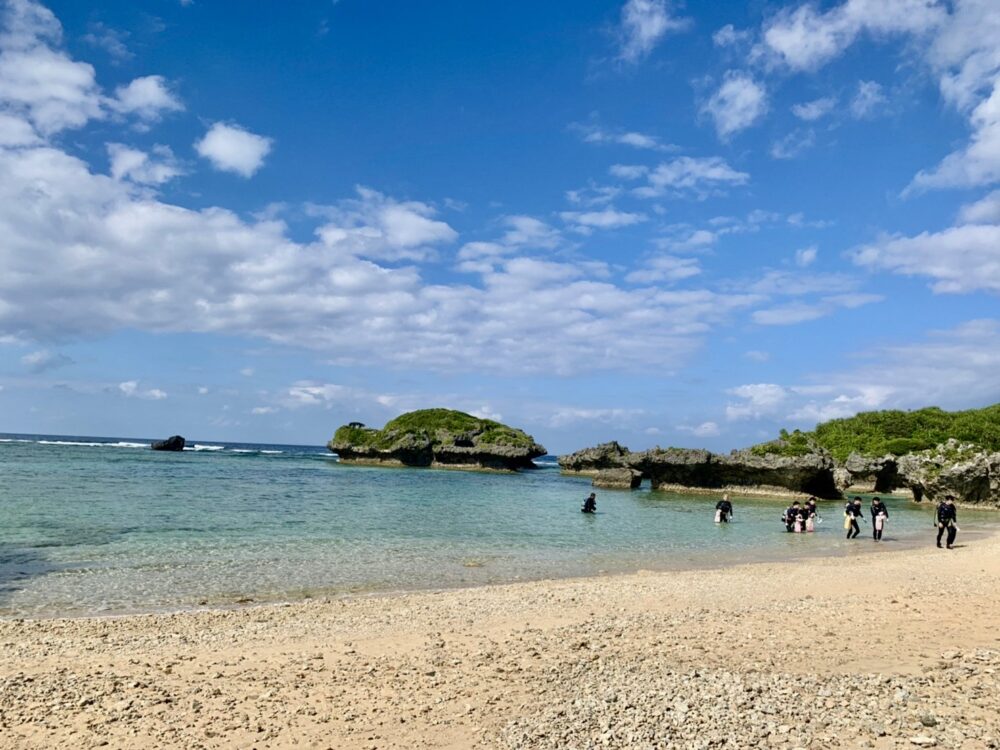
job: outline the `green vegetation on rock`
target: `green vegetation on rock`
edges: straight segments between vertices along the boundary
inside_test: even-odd
[[[509,427],[498,422],[480,418],[458,411],[440,408],[412,411],[389,421],[381,431],[367,430],[373,433],[381,432],[383,437],[392,434],[412,434],[429,438],[433,444],[439,444],[444,437],[449,442],[464,435],[478,435],[478,443],[527,447],[534,444],[533,439],[521,430]]]
[[[833,420],[819,424],[813,431],[787,433],[783,429],[781,439],[755,446],[750,450],[757,454],[801,455],[817,448],[827,450],[837,461],[844,461],[853,452],[864,456],[903,455],[932,448],[951,439],[973,444],[989,451],[1000,451],[1000,403],[980,409],[952,412],[933,407],[912,411],[891,410],[859,413],[853,417]]]

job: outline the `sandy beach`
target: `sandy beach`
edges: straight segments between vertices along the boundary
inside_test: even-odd
[[[951,552],[933,548],[896,551],[887,543],[880,553],[713,570],[619,576],[160,615],[0,622],[0,746],[7,748],[522,748],[899,747],[996,748],[1000,742],[1000,537],[977,538]]]

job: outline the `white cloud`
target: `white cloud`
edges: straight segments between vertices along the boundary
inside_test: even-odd
[[[689,26],[690,20],[673,16],[666,0],[627,0],[621,11],[620,42],[620,59],[633,64],[647,56],[667,33],[682,31]]]
[[[0,112],[0,147],[11,147],[33,145],[39,144],[41,140],[30,123],[22,118]]]
[[[972,187],[1000,182],[1000,68],[998,68],[997,78],[990,96],[975,107],[970,116],[973,132],[969,144],[945,157],[935,169],[918,173],[905,193],[931,188],[945,188]]]
[[[764,115],[768,108],[766,92],[763,86],[754,81],[748,73],[737,71],[728,71],[721,86],[704,104],[701,111],[713,119],[717,133],[724,140],[736,133],[752,125]]]
[[[127,32],[112,28],[101,22],[96,22],[89,24],[87,34],[81,37],[83,41],[92,46],[106,51],[115,63],[130,59],[134,56],[127,46],[125,42],[129,35]]]
[[[246,377],[253,377],[255,373],[255,368],[251,367],[245,367],[239,370],[241,376]]]
[[[880,84],[873,81],[860,81],[855,95],[850,104],[851,114],[858,119],[871,118],[887,101]]]
[[[666,152],[676,151],[678,146],[663,143],[659,137],[636,131],[630,131],[608,130],[595,123],[573,123],[569,128],[577,132],[585,143],[624,145],[639,149]]]
[[[748,419],[756,419],[777,413],[788,397],[788,393],[784,387],[776,384],[760,383],[737,386],[726,390],[728,394],[738,397],[743,401],[728,404],[726,408],[726,418],[732,421]]]
[[[135,79],[125,86],[121,86],[116,89],[114,98],[108,103],[115,111],[125,114],[134,114],[142,120],[149,122],[159,119],[166,112],[183,110],[183,106],[177,97],[171,93],[164,78],[158,75],[151,75]]]
[[[309,213],[327,219],[327,223],[320,227],[317,233],[326,246],[346,256],[353,255],[390,261],[409,260],[421,260],[431,257],[433,246],[454,241],[459,236],[447,223],[434,218],[437,212],[433,206],[419,201],[397,201],[377,191],[358,186],[356,199],[345,200],[333,206],[309,206]],[[512,217],[512,232],[540,232],[538,226],[524,217]]]
[[[715,32],[712,37],[714,44],[719,47],[730,47],[738,45],[747,41],[752,37],[751,33],[745,30],[738,30],[731,24],[726,24]]]
[[[95,78],[94,68],[88,64],[74,61],[53,46],[61,44],[62,30],[60,23],[49,10],[31,0],[9,0],[0,11],[0,100],[9,114],[28,119],[41,134],[50,135],[66,129],[80,127],[90,120],[102,117],[102,99]]]
[[[32,373],[38,373],[74,364],[74,360],[64,354],[51,352],[47,350],[40,350],[28,354],[21,357],[21,363],[29,368]]]
[[[640,197],[661,197],[672,193],[676,195],[691,193],[704,198],[727,187],[746,184],[749,180],[749,174],[735,170],[722,157],[693,157],[683,156],[660,164],[647,174],[648,185],[632,191]]]
[[[922,342],[891,346],[880,345],[854,356],[851,368],[838,372],[825,371],[814,376],[815,382],[805,385],[742,386],[729,392],[744,398],[742,402],[731,404],[731,419],[774,419],[811,427],[817,422],[851,416],[860,411],[891,408],[910,409],[936,405],[950,409],[975,407],[1000,401],[1000,383],[994,375],[1000,368],[1000,320],[970,320],[950,330],[931,332]]]
[[[962,206],[959,217],[961,222],[967,224],[1000,224],[1000,190],[995,190],[976,202]]]
[[[253,415],[265,415],[277,413],[279,410],[278,408],[269,406],[260,406],[252,408],[251,413]]]
[[[700,264],[696,258],[684,258],[668,255],[660,255],[648,260],[644,267],[631,272],[626,276],[626,280],[632,283],[645,284],[659,282],[675,282],[701,274]]]
[[[752,361],[759,362],[767,362],[770,358],[770,353],[758,350],[749,350],[744,353],[744,357]]]
[[[153,156],[140,150],[129,147],[119,143],[108,143],[107,147],[110,161],[110,171],[113,178],[117,180],[127,179],[138,184],[153,185],[160,185],[184,173],[168,146],[154,146]]]
[[[125,396],[131,398],[137,398],[147,400],[162,400],[168,397],[167,393],[159,389],[155,388],[147,390],[141,390],[137,381],[133,380],[119,383],[117,387],[120,392]]]
[[[645,414],[645,410],[630,408],[596,408],[574,407],[556,407],[548,418],[547,423],[549,427],[555,429],[582,423],[599,423],[620,426],[629,425],[635,418]]]
[[[594,229],[614,229],[633,225],[645,221],[646,215],[638,213],[623,212],[610,207],[603,210],[583,212],[566,211],[559,214],[560,218],[567,223],[573,225],[575,231],[588,233]]]
[[[211,126],[203,138],[195,143],[195,148],[198,154],[210,161],[217,170],[232,172],[248,179],[260,169],[272,146],[272,139],[249,132],[238,125],[233,125],[217,122]]]
[[[208,387],[206,387],[202,386],[197,389],[198,394],[201,395],[206,395],[210,392]]]
[[[810,101],[794,105],[791,108],[792,113],[798,118],[802,120],[811,122],[819,119],[830,113],[837,106],[837,99],[834,97],[824,97]]]
[[[885,270],[908,276],[926,276],[933,280],[931,287],[935,293],[967,293],[975,291],[1000,292],[1000,224],[969,224],[949,228],[939,232],[925,232],[913,237],[889,236],[855,250],[852,255],[855,263],[869,268]]]
[[[609,169],[609,173],[613,176],[627,180],[635,180],[641,178],[649,172],[649,167],[642,165],[632,165],[614,164]]]
[[[479,408],[468,411],[469,414],[480,419],[485,419],[500,422],[504,419],[501,413],[493,411],[489,405],[484,405]]]
[[[780,159],[791,159],[795,158],[814,145],[815,139],[815,133],[810,129],[797,129],[771,144],[770,153],[773,158]]]
[[[824,12],[813,4],[805,4],[793,9],[783,9],[765,24],[763,35],[765,49],[777,60],[793,70],[814,70],[838,56],[864,32],[880,36],[903,33],[920,34],[931,31],[945,20],[947,12],[944,6],[936,0],[848,0]]]
[[[707,421],[695,426],[677,426],[680,431],[688,432],[697,437],[715,437],[721,434],[720,428],[717,423],[711,421]]]
[[[795,263],[800,267],[808,267],[814,263],[818,256],[818,248],[815,245],[797,250],[795,254]]]

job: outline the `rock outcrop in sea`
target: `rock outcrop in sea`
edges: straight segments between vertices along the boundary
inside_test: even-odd
[[[168,451],[172,452],[183,451],[186,444],[185,438],[179,435],[175,435],[161,441],[155,441],[151,443],[151,449],[158,451]]]
[[[636,488],[647,478],[653,489],[693,491],[704,490],[773,495],[812,495],[826,499],[839,499],[846,493],[886,493],[909,489],[916,501],[938,502],[951,493],[961,505],[1000,508],[1000,452],[991,452],[973,444],[950,440],[932,449],[896,456],[865,457],[854,452],[842,463],[836,462],[830,454],[818,448],[801,455],[768,454],[759,447],[722,455],[703,450],[672,448],[633,452],[613,441],[558,458],[562,473],[593,476],[593,486],[614,489]]]
[[[834,478],[835,463],[830,455],[820,452],[797,456],[786,456],[775,454],[761,454],[749,450],[735,451],[727,455],[715,454],[705,450],[671,448],[632,452],[613,441],[558,458],[564,473],[594,476],[593,486],[609,488],[635,488],[645,479],[649,479],[652,487],[660,490],[679,489],[728,490],[759,494],[805,494],[825,498],[841,497]]]
[[[357,422],[339,428],[327,446],[343,463],[504,471],[535,468],[533,459],[546,454],[545,448],[523,431],[491,420],[481,419],[462,412],[445,409],[426,409],[403,414],[379,429],[368,428]]]
[[[975,445],[953,439],[933,449],[916,452],[899,457],[897,461],[900,479],[903,485],[911,490],[915,500],[937,502],[950,494],[963,504],[1000,508],[1000,452],[991,453]]]

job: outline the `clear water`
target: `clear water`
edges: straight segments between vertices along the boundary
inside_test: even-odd
[[[418,469],[382,469],[340,465],[324,448],[204,443],[182,453],[152,452],[147,440],[21,436],[0,436],[0,616],[25,616],[145,611],[231,603],[248,597],[258,601],[417,588],[436,588],[619,571],[726,565],[755,560],[870,551],[876,547],[865,532],[854,543],[843,540],[841,503],[823,503],[824,521],[815,534],[787,534],[779,519],[787,500],[736,499],[736,519],[729,525],[713,524],[715,498],[650,492],[598,492],[599,513],[592,517],[578,512],[590,480],[560,476],[554,461],[543,460],[538,471],[504,475]],[[884,548],[933,542],[932,508],[892,498]],[[960,510],[961,541],[970,541],[1000,523],[1000,515]]]

